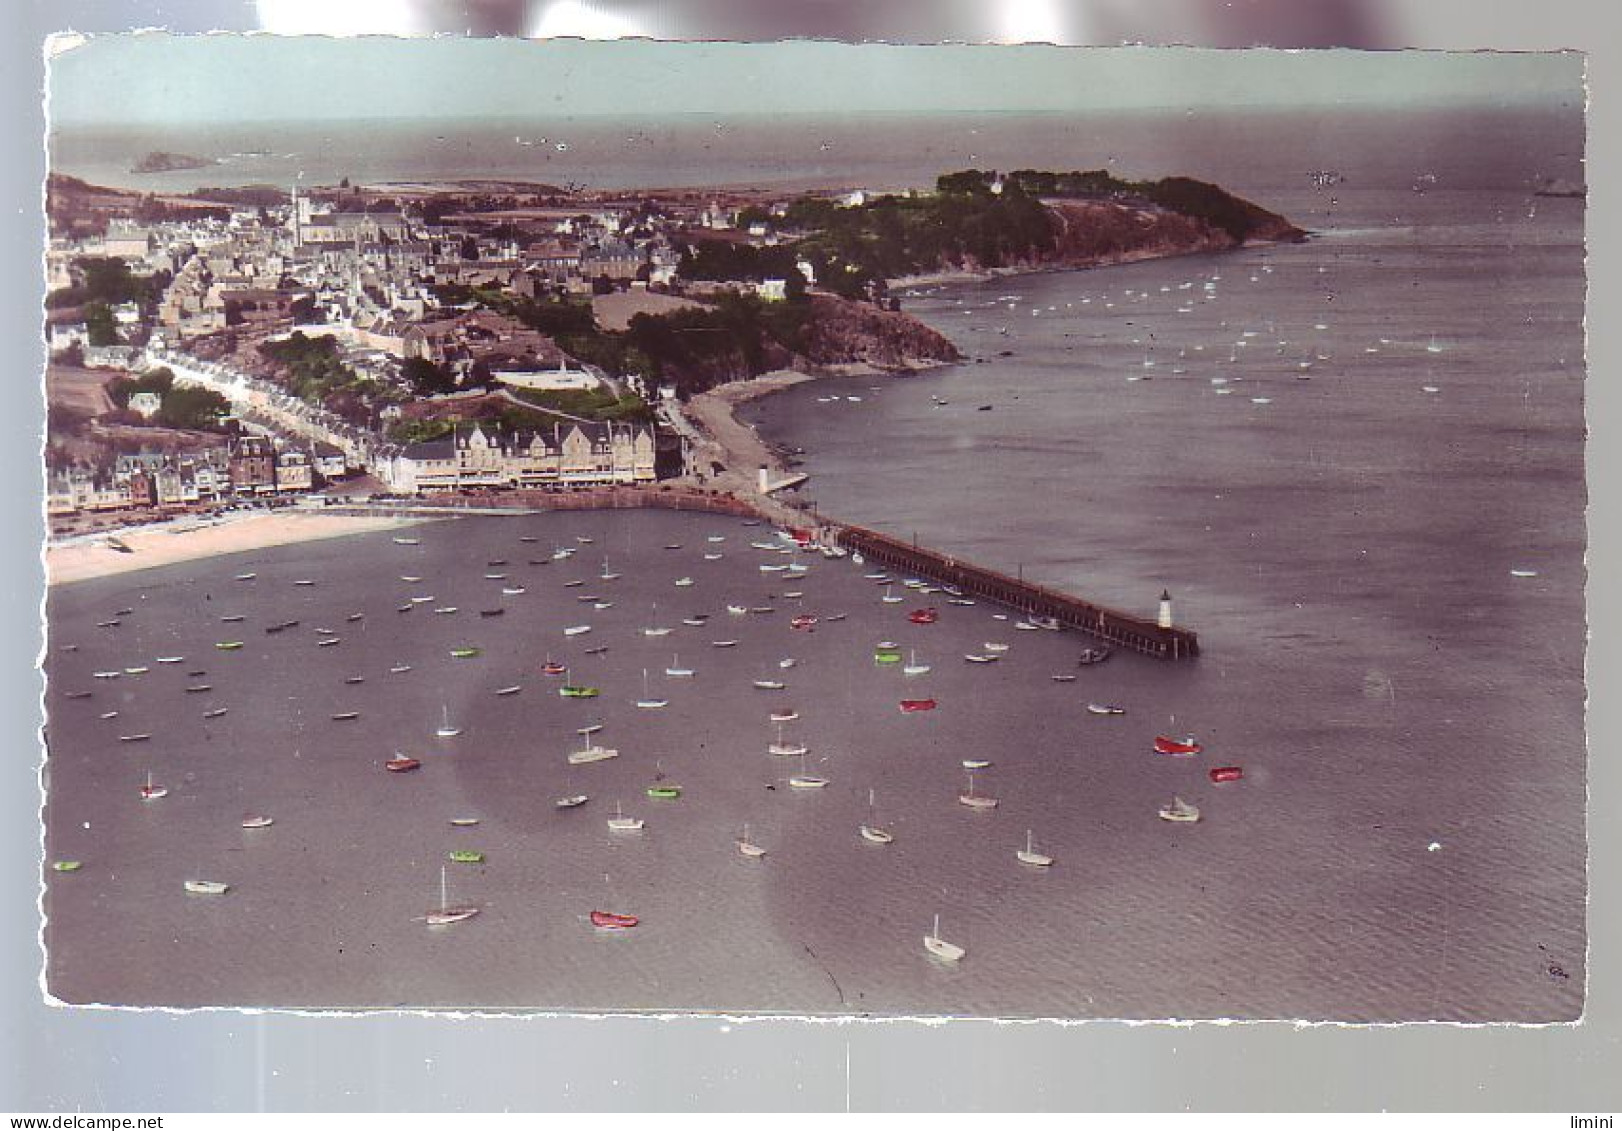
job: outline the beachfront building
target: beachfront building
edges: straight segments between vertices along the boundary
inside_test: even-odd
[[[255,495],[272,494],[277,490],[276,471],[276,454],[273,442],[266,436],[245,436],[234,442],[230,455],[230,476],[234,492],[238,495]]]
[[[394,490],[409,493],[476,488],[544,488],[652,483],[655,479],[655,436],[648,426],[584,422],[560,422],[551,429],[524,430],[508,436],[480,424],[458,428],[449,436],[405,446],[382,469]]]

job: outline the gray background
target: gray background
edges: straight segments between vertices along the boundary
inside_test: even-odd
[[[1591,763],[1591,974],[1588,1013],[1581,1026],[1537,1029],[1416,1026],[1376,1029],[1258,1025],[1180,1027],[1115,1025],[736,1022],[706,1017],[581,1019],[376,1016],[348,1018],[56,1009],[41,1003],[37,905],[39,862],[35,734],[39,719],[40,473],[38,464],[41,127],[41,40],[49,31],[165,26],[178,31],[256,27],[253,4],[119,0],[26,0],[12,8],[4,78],[7,103],[0,327],[10,399],[0,457],[0,509],[14,549],[0,573],[0,616],[8,646],[0,659],[0,701],[11,765],[0,794],[0,905],[9,910],[0,929],[0,1108],[17,1112],[504,1109],[1107,1110],[1542,1110],[1581,1113],[1615,1112],[1619,1090],[1617,824],[1607,819],[1618,795],[1616,761],[1602,740]],[[1064,42],[1146,42],[1582,50],[1590,53],[1590,310],[1590,496],[1591,736],[1618,733],[1616,626],[1617,454],[1616,334],[1603,314],[1617,306],[1617,103],[1621,19],[1599,3],[1553,0],[1488,7],[1465,0],[1410,2],[1055,3],[1052,36]],[[897,4],[604,0],[664,38],[769,38],[780,35],[984,41],[999,35],[990,3]],[[435,29],[517,33],[532,25],[542,1],[448,0]],[[105,946],[118,947],[117,923],[109,923]]]

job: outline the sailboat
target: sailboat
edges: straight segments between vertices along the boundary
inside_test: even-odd
[[[591,744],[589,736],[590,731],[598,728],[582,728],[583,748],[568,755],[568,762],[572,765],[586,764],[618,757],[618,750]]]
[[[788,757],[803,757],[808,751],[808,747],[802,743],[788,743],[784,742],[782,722],[778,726],[777,741],[768,745],[768,751],[770,755]]]
[[[959,795],[959,802],[963,805],[972,809],[983,810],[995,809],[999,803],[997,799],[983,795],[977,795],[974,791],[974,777],[972,771],[969,775],[969,788],[967,792]]]
[[[152,773],[148,771],[145,785],[141,787],[140,794],[143,800],[154,800],[164,798],[168,793],[168,788],[161,785],[155,785],[152,780]]]
[[[1184,801],[1179,797],[1174,797],[1171,804],[1160,807],[1159,814],[1161,819],[1172,822],[1197,822],[1200,818],[1200,809]]]
[[[1032,831],[1028,829],[1026,847],[1016,852],[1017,859],[1023,863],[1039,867],[1047,867],[1053,865],[1053,857],[1033,851]]]
[[[649,637],[661,637],[669,634],[671,630],[667,627],[663,627],[657,626],[657,604],[653,604],[653,618],[655,625],[642,628],[642,635]]]
[[[439,909],[428,911],[425,920],[429,926],[439,926],[457,923],[471,918],[479,913],[479,907],[451,907],[448,900],[447,866],[442,864],[441,879],[441,897]]]
[[[461,728],[451,725],[448,714],[448,706],[444,706],[442,716],[442,724],[435,732],[437,737],[444,738],[457,737],[461,732]]]
[[[695,674],[694,669],[680,666],[678,653],[673,658],[672,664],[664,670],[667,677],[678,678],[692,678]]]
[[[799,773],[790,777],[789,784],[793,789],[819,789],[828,786],[828,779],[808,772],[805,767],[805,754],[801,753],[801,769]]]
[[[750,838],[748,824],[744,824],[743,834],[736,841],[739,852],[744,856],[750,858],[763,858],[767,853],[766,849],[754,843]]]
[[[965,956],[966,950],[962,947],[948,942],[941,938],[939,932],[939,915],[935,914],[931,933],[924,937],[924,947],[932,955],[948,962],[957,962]]]
[[[927,664],[919,664],[916,657],[916,651],[912,649],[909,653],[909,661],[902,669],[904,674],[910,676],[926,674],[931,671],[931,666]]]
[[[881,602],[886,603],[900,603],[906,599],[901,596],[894,595],[891,587],[887,585],[885,593],[881,598]]]
[[[636,707],[646,709],[659,709],[667,706],[668,700],[661,698],[651,698],[648,688],[648,670],[643,669],[644,696],[636,702]]]
[[[607,820],[607,826],[612,831],[640,831],[645,826],[642,818],[628,818],[623,815],[621,803],[616,802],[616,816]]]
[[[876,818],[876,808],[874,800],[874,791],[870,788],[869,795],[870,818],[868,822],[860,826],[860,835],[867,841],[878,844],[891,844],[894,839],[893,835],[878,824]]]

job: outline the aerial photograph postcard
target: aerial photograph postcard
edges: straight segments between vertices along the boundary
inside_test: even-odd
[[[66,1006],[1167,1020],[1576,1022],[1586,993],[1585,69],[1582,55],[142,35],[60,36],[48,42],[42,288],[46,602],[41,814],[42,994]]]

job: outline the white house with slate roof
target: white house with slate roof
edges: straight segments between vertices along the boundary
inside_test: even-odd
[[[393,489],[409,493],[470,488],[533,488],[652,483],[655,479],[655,439],[648,426],[570,421],[557,423],[550,429],[524,430],[509,436],[477,423],[470,428],[458,427],[451,436],[406,446],[389,461],[385,474]]]

